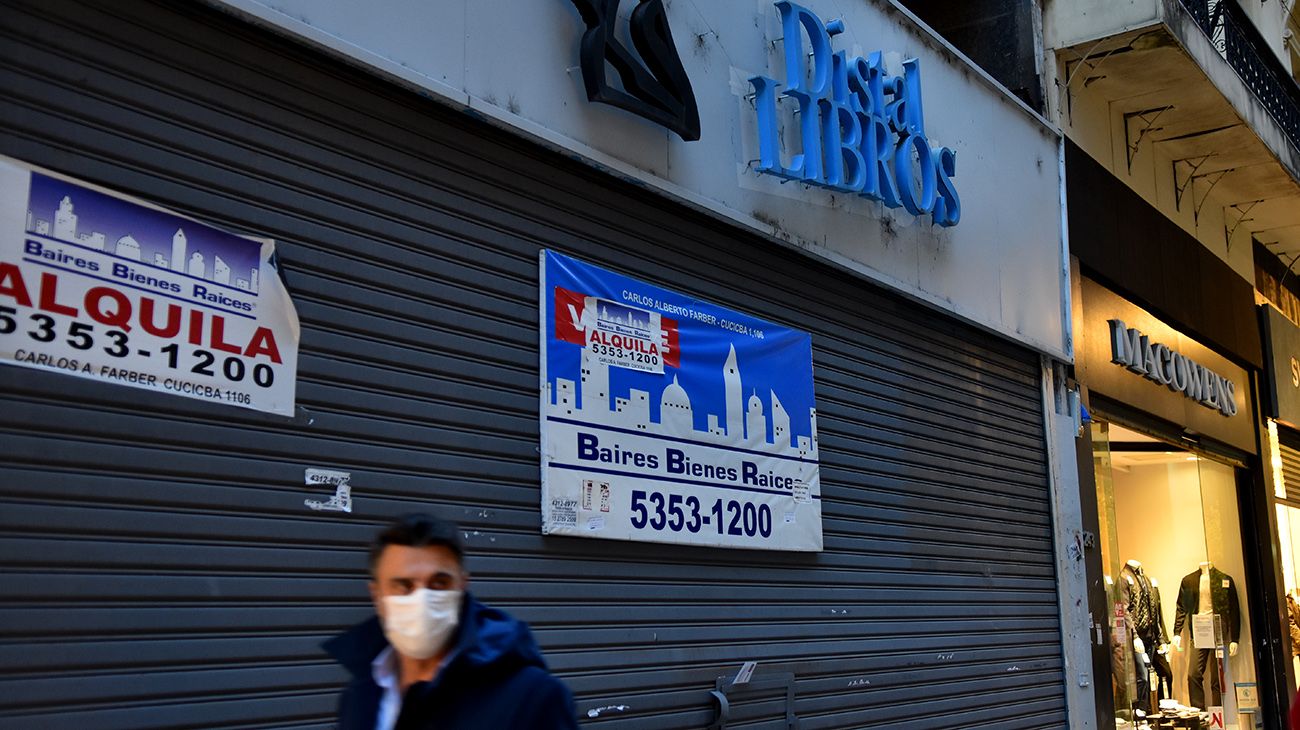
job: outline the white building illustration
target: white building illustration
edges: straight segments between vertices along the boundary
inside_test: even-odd
[[[726,434],[737,440],[743,439],[744,417],[742,389],[734,344],[729,349],[728,356],[723,367],[723,377],[725,394]]]
[[[229,285],[231,272],[230,268],[220,256],[214,256],[213,269],[213,280],[217,283],[225,284]]]
[[[61,200],[55,213],[53,231],[53,237],[75,243],[77,227],[77,217],[73,210],[73,205],[70,197],[66,196]]]
[[[182,229],[178,228],[176,232],[173,234],[171,250],[171,260],[175,271],[183,272],[185,268],[188,241]]]
[[[792,436],[790,418],[775,391],[769,390],[772,432],[768,439],[768,418],[756,389],[745,404],[743,397],[743,383],[737,355],[733,344],[720,371],[725,399],[723,421],[714,413],[706,414],[706,431],[695,429],[695,416],[690,397],[675,375],[659,396],[659,421],[651,421],[650,393],[631,388],[627,397],[610,397],[609,366],[599,363],[590,348],[584,347],[580,359],[581,393],[572,379],[555,378],[554,403],[549,406],[551,413],[560,417],[577,418],[587,423],[693,440],[699,442],[738,444],[757,450],[809,459],[817,458],[816,408],[809,408],[810,436]]]
[[[30,208],[26,214],[26,230],[38,236],[50,237],[132,261],[143,261],[157,267],[231,286],[246,292],[257,293],[259,274],[258,266],[252,267],[247,276],[235,277],[231,267],[215,253],[211,254],[213,262],[210,278],[207,264],[208,256],[199,251],[190,251],[188,239],[183,229],[178,228],[172,236],[169,258],[163,250],[154,250],[151,257],[147,257],[140,242],[130,234],[123,235],[115,243],[111,251],[107,250],[105,233],[100,232],[78,233],[78,216],[71,196],[65,194],[54,211],[53,222],[37,218]]]
[[[582,402],[579,406],[579,410],[585,413],[587,409],[596,410],[609,410],[609,366],[600,364],[589,348],[584,348],[582,353],[580,366],[582,387]]]
[[[78,233],[78,218],[74,210],[73,204],[69,196],[64,196],[54,212],[54,219],[52,230],[47,222],[43,230],[40,224],[45,221],[36,221],[34,226],[32,211],[28,211],[27,229],[42,235],[49,235],[55,238],[101,251],[105,249],[106,237],[102,232]]]
[[[660,422],[661,430],[667,433],[689,433],[694,429],[693,416],[689,397],[684,388],[679,384],[677,376],[674,375],[673,382],[666,387],[661,395]]]
[[[629,398],[615,398],[615,411],[633,423],[638,430],[647,430],[650,422],[649,392],[630,388]]]
[[[140,244],[129,234],[118,239],[115,246],[114,254],[119,257],[134,261],[141,261],[141,253]]]
[[[762,403],[755,390],[749,399],[746,415],[746,427],[745,444],[750,445],[755,445],[766,439],[767,430],[766,417],[764,416]]]
[[[93,232],[89,234],[78,233],[76,239],[77,244],[98,250],[104,250],[106,242],[106,236],[101,232]]]

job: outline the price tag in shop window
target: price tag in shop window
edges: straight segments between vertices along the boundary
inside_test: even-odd
[[[1192,633],[1193,647],[1199,649],[1211,649],[1215,647],[1214,614],[1197,614],[1192,616]]]

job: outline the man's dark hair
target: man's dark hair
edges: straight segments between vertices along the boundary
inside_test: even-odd
[[[373,578],[377,564],[386,547],[393,545],[412,547],[445,546],[455,554],[457,561],[463,565],[464,557],[464,547],[459,528],[455,523],[430,514],[412,513],[400,517],[378,534],[371,544],[369,555],[369,569]]]

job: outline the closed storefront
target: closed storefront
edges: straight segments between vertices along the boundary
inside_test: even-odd
[[[399,514],[432,509],[463,527],[475,595],[530,622],[553,670],[573,689],[582,724],[632,728],[703,728],[720,716],[712,690],[751,660],[775,686],[732,701],[732,725],[797,715],[805,727],[1065,727],[1067,687],[1045,416],[1043,351],[864,279],[855,273],[540,146],[223,10],[200,4],[5,3],[0,151],[10,167],[133,198],[195,221],[185,254],[195,256],[198,226],[274,243],[275,266],[297,322],[296,379],[282,413],[5,362],[0,368],[0,556],[0,728],[329,728],[343,672],[318,647],[323,640],[370,614],[364,547],[377,528]],[[820,550],[749,549],[544,535],[539,507],[539,253],[545,250],[810,336],[815,447],[820,467]],[[117,242],[114,259],[137,261],[126,234],[150,251],[144,232],[97,228],[89,191],[50,207],[31,194],[27,229],[0,235],[85,245],[98,232]],[[31,301],[0,291],[16,336],[41,342],[44,316],[63,340],[77,336],[31,281]],[[93,349],[113,346],[97,329]]]

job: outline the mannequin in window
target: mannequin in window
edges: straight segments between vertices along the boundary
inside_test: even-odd
[[[1159,583],[1154,577],[1150,581],[1153,592],[1153,597],[1155,612],[1159,622],[1159,643],[1155,657],[1155,667],[1158,677],[1158,691],[1159,699],[1173,699],[1173,674],[1168,657],[1172,649],[1171,642],[1163,617],[1162,601],[1159,590]]]
[[[1132,623],[1138,691],[1138,695],[1135,699],[1135,707],[1150,712],[1149,701],[1151,689],[1149,685],[1149,672],[1154,671],[1157,678],[1157,692],[1159,699],[1171,698],[1172,682],[1172,670],[1167,659],[1169,637],[1164,623],[1160,596],[1156,582],[1147,576],[1138,560],[1128,560],[1121,572],[1127,613]]]
[[[1138,579],[1133,564],[1137,561],[1129,561],[1122,567],[1119,581],[1120,597],[1123,604],[1131,633],[1129,637],[1132,647],[1131,662],[1133,669],[1135,683],[1134,692],[1131,702],[1132,709],[1150,713],[1151,709],[1150,703],[1149,660],[1144,642],[1138,630],[1139,616],[1146,622],[1150,613],[1149,593],[1142,591],[1143,582]]]
[[[1181,582],[1177,602],[1174,627],[1174,646],[1181,652],[1182,630],[1185,624],[1192,631],[1193,617],[1197,615],[1219,615],[1230,657],[1237,655],[1240,632],[1240,610],[1235,582],[1231,577],[1216,568],[1209,562],[1203,562],[1198,569],[1184,577]],[[1189,689],[1189,704],[1203,709],[1221,704],[1221,690],[1218,666],[1213,647],[1194,647],[1190,663],[1188,681]],[[1209,676],[1210,692],[1208,696],[1211,704],[1206,705],[1207,695],[1205,690],[1207,667]]]
[[[1297,602],[1297,590],[1292,590],[1286,594],[1286,602],[1288,614],[1288,625],[1291,642],[1291,650],[1292,656],[1300,656],[1300,603]]]

